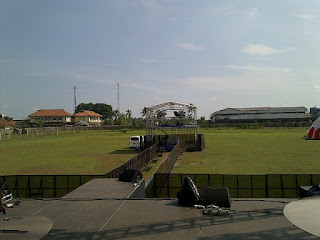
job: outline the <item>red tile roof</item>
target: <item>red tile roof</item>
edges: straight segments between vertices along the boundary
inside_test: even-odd
[[[8,121],[4,119],[0,119],[0,127],[2,127],[15,126],[16,122],[17,121]]]
[[[29,115],[29,117],[39,117],[56,116],[70,116],[70,117],[73,115],[63,109],[41,109],[36,112]]]
[[[101,117],[103,116],[93,111],[92,111],[82,110],[84,111],[74,114],[74,116],[92,116]]]

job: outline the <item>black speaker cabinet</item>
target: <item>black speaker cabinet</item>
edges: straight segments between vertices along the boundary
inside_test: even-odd
[[[119,181],[128,182],[136,182],[141,179],[142,179],[142,174],[140,170],[138,169],[127,169],[123,171],[119,176]]]
[[[225,208],[230,208],[231,205],[230,204],[229,189],[227,188],[213,188],[207,187],[209,188],[203,188],[202,191],[202,204],[206,206],[209,205],[213,204],[220,207]]]
[[[190,177],[188,177],[184,179],[184,182],[180,190],[177,194],[177,197],[179,201],[179,205],[181,206],[188,207],[192,207],[196,204],[198,204],[200,199],[200,195],[196,186]]]

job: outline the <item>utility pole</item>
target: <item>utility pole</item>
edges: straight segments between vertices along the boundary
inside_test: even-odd
[[[76,106],[77,108],[76,101],[76,86],[74,86],[74,114],[76,111]]]
[[[120,120],[120,102],[119,98],[120,100],[119,93],[119,83],[117,83],[117,98],[118,110],[117,108],[118,112],[118,117]]]

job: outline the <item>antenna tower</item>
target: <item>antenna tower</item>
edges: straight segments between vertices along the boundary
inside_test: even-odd
[[[76,111],[76,106],[77,108],[76,101],[76,86],[74,86],[74,114]]]
[[[118,112],[118,118],[120,118],[120,107],[119,92],[119,83],[117,83],[117,98],[118,110],[117,108]]]

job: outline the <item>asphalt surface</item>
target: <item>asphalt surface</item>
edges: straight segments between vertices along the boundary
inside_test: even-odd
[[[283,208],[293,200],[283,199],[232,199],[230,215],[215,216],[202,214],[202,210],[198,209],[179,207],[176,199],[128,199],[136,188],[130,183],[123,183],[113,179],[94,179],[60,199],[43,199],[33,200],[29,199],[21,200],[19,205],[7,210],[7,215],[0,215],[0,221],[4,220],[4,216],[8,218],[16,217],[29,218],[29,222],[41,222],[38,218],[43,218],[49,225],[52,220],[52,229],[42,239],[46,240],[53,239],[75,239],[79,240],[90,239],[174,239],[252,239],[258,240],[267,239],[318,239],[317,237],[302,230],[287,220],[283,213]],[[40,235],[28,230],[28,226],[15,226],[25,233],[7,233],[1,232],[4,222],[0,222],[0,239],[39,239]],[[39,224],[39,233],[44,231],[48,225],[44,226]]]

